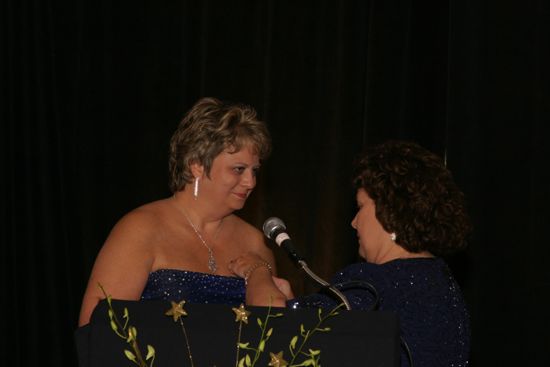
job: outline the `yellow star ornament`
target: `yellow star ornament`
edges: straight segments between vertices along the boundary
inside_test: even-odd
[[[183,300],[178,303],[171,301],[171,309],[166,312],[165,315],[168,316],[172,316],[175,323],[176,322],[183,316],[187,316],[187,312],[183,309],[183,305],[185,304],[185,300]]]
[[[280,353],[274,354],[270,352],[270,356],[271,360],[268,365],[268,366],[279,367],[284,367],[288,366],[288,362],[283,359],[283,351],[278,352]]]
[[[233,312],[236,314],[236,318],[235,321],[241,321],[245,323],[248,323],[248,316],[252,313],[244,309],[244,304],[242,304],[238,307],[240,308],[232,308]]]

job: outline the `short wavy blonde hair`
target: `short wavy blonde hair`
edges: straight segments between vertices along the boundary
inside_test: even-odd
[[[195,163],[203,165],[208,176],[214,159],[225,150],[236,152],[246,146],[251,148],[253,152],[259,156],[261,160],[266,159],[271,151],[271,140],[266,124],[258,119],[255,109],[247,105],[224,102],[214,98],[202,98],[195,104],[185,116],[172,136],[170,143],[169,166],[170,179],[169,184],[172,193],[182,190],[185,184],[192,182],[194,178],[191,172],[190,166]]]

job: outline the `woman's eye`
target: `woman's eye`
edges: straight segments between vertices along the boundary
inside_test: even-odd
[[[254,167],[252,170],[254,176],[257,176],[260,170],[260,168],[258,167]]]
[[[240,167],[235,167],[233,168],[234,172],[239,173],[237,174],[241,174],[243,171],[244,173],[245,167],[238,166]]]

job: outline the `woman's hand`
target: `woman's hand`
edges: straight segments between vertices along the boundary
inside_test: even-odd
[[[269,263],[255,253],[248,252],[231,260],[228,265],[228,268],[232,273],[241,278],[246,278],[248,272],[257,264],[263,263],[267,264]]]
[[[285,279],[272,276],[272,279],[274,283],[281,293],[285,296],[287,300],[295,298],[289,282]]]
[[[234,274],[245,279],[246,289],[246,301],[247,305],[264,306],[285,307],[286,303],[287,294],[291,294],[290,287],[286,281],[280,278],[272,277],[271,265],[258,255],[254,253],[248,252],[231,260],[228,265],[229,270]],[[285,294],[282,290],[285,290]]]

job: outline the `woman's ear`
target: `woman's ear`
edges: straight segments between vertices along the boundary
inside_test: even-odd
[[[192,173],[194,177],[202,178],[204,171],[204,166],[198,163],[192,163],[190,166],[191,173]]]

